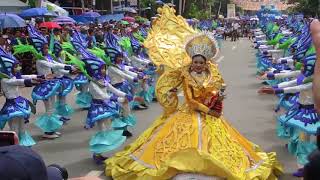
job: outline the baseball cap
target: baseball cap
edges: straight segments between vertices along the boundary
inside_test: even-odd
[[[47,168],[41,157],[35,152],[31,148],[18,145],[8,146],[0,147],[0,174],[1,180],[63,180],[62,174],[58,167],[53,166]]]

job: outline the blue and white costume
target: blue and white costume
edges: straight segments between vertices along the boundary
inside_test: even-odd
[[[29,122],[29,117],[31,113],[32,109],[32,103],[28,100],[21,96],[20,95],[18,87],[29,87],[33,86],[32,79],[37,78],[41,78],[36,75],[13,75],[13,70],[16,65],[18,65],[18,61],[10,54],[6,53],[3,49],[0,48],[0,71],[8,76],[8,78],[1,78],[1,88],[3,93],[6,98],[6,101],[2,108],[0,112],[0,129],[3,129],[7,122],[8,122],[11,131],[15,131],[19,137],[19,141],[20,145],[27,146],[31,146],[37,143],[33,139],[25,128],[25,124]]]

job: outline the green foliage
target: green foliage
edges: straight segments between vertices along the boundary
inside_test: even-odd
[[[319,1],[315,0],[291,0],[290,3],[296,4],[296,5],[290,8],[289,7],[289,12],[294,13],[303,13],[304,15],[315,16],[320,14],[320,5]]]
[[[155,0],[140,0],[140,4],[141,8],[154,7],[156,5]]]
[[[209,4],[212,4],[212,2],[208,2],[206,6],[206,8],[203,8],[204,5],[200,3],[195,1],[196,2],[192,2],[188,8],[186,8],[186,10],[184,14],[185,17],[188,18],[205,19],[211,18],[210,17],[211,14],[208,3]]]

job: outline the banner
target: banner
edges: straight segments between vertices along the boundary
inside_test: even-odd
[[[227,18],[236,17],[236,13],[235,4],[227,4]]]

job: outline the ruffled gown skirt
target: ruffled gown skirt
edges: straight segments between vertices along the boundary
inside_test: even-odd
[[[257,179],[264,180],[277,179],[276,176],[282,173],[282,166],[277,162],[275,153],[266,153],[261,151],[258,146],[251,143],[232,127],[222,118],[216,118],[212,116],[198,113],[186,107],[169,116],[163,116],[158,119],[134,142],[125,148],[125,150],[115,154],[115,156],[106,160],[106,174],[116,180],[153,179],[169,179],[179,174],[188,173],[193,173],[224,178],[232,180],[248,180]]]

